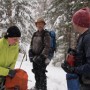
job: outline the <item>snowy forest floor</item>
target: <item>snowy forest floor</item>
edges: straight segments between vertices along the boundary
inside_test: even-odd
[[[48,64],[47,71],[48,71],[47,76],[47,86],[48,90],[67,90],[67,88],[65,76],[66,75],[64,71],[59,67],[54,67],[51,63],[49,66]],[[28,80],[28,89],[32,88],[35,84],[34,74],[33,74],[31,70],[32,68],[32,62],[31,64],[29,60],[25,61],[24,59],[24,63],[23,61],[21,68],[27,72],[29,77]],[[22,55],[19,55],[19,59],[16,64],[15,68],[19,68],[21,63],[22,57]]]

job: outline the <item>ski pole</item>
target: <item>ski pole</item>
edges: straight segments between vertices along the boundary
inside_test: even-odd
[[[23,61],[25,57],[26,53],[25,53],[21,62],[20,67],[21,68]]]

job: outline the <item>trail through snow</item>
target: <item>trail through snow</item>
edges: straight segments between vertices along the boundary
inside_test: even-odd
[[[47,68],[48,73],[47,74],[47,86],[48,90],[67,90],[66,79],[65,77],[66,73],[59,67],[54,67],[51,63]],[[32,62],[31,64],[29,60],[25,61],[24,59],[24,63],[23,61],[21,68],[27,72],[29,77],[28,80],[28,89],[32,88],[35,84],[34,74],[33,74],[31,70],[32,68]],[[23,56],[19,55],[19,59],[16,64],[15,68],[19,68],[21,63],[22,57]]]

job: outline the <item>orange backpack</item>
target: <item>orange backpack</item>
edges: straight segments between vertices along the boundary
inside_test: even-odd
[[[24,70],[20,69],[16,69],[16,74],[14,78],[12,78],[8,76],[6,78],[5,86],[6,90],[27,90],[28,79],[28,75],[27,74]]]

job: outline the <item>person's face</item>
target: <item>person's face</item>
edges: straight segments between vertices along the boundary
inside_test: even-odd
[[[37,29],[40,31],[44,29],[45,23],[41,22],[38,22],[36,25]]]
[[[8,40],[7,38],[9,45],[16,45],[19,41],[20,38],[18,37],[8,37]]]

